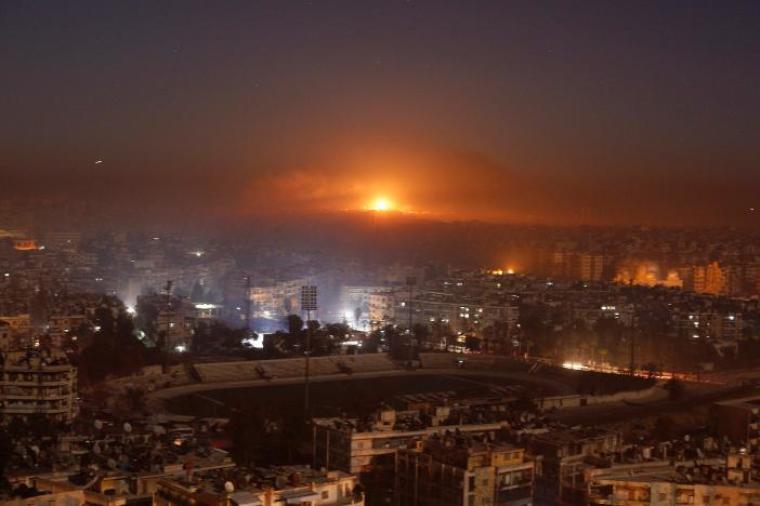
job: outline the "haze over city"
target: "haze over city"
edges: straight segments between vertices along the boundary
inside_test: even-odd
[[[760,146],[756,139],[760,104],[760,1],[350,0],[35,0],[1,0],[0,13],[0,506],[743,506],[760,504]]]

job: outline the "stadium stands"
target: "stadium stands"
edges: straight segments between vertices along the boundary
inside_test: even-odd
[[[304,377],[305,359],[299,358],[258,361],[203,363],[195,364],[194,368],[202,382],[207,383],[229,382],[262,379],[262,380]],[[310,374],[314,376],[337,375],[351,373],[364,373],[395,370],[397,366],[387,354],[363,354],[361,355],[346,355],[319,357],[313,357],[310,361]]]
[[[293,378],[304,377],[305,359],[300,358],[212,363],[200,363],[193,366],[202,383],[210,383]],[[401,368],[401,364],[394,362],[389,355],[381,353],[374,354],[342,355],[316,357],[310,358],[310,375],[314,377],[323,376],[391,371]],[[431,353],[420,353],[421,368],[430,369],[455,369],[486,370],[506,372],[528,371],[530,364],[508,358],[483,355],[466,355],[450,353]]]

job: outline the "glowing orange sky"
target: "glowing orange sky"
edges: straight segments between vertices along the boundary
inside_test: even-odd
[[[168,2],[67,2],[42,0],[35,2],[3,2],[0,15],[1,95],[5,97],[0,125],[0,199],[44,196],[91,204],[94,212],[110,207],[123,216],[176,214],[183,217],[325,212],[365,208],[370,200],[384,194],[401,210],[444,218],[543,223],[760,224],[760,213],[749,215],[748,209],[760,209],[760,149],[757,140],[760,16],[757,2],[607,2],[404,1],[364,2],[353,0],[322,2],[257,1],[218,3],[199,0]]]

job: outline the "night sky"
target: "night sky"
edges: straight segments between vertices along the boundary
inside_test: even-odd
[[[274,212],[308,213],[361,208],[381,194],[401,209],[443,218],[551,223],[754,224],[760,220],[760,182],[760,2],[698,1],[629,2],[457,1],[117,1],[0,1],[0,198],[39,194],[91,200],[109,205],[171,206],[244,217]]]

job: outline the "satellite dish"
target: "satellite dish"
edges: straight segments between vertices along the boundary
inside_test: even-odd
[[[103,428],[103,423],[101,420],[97,419],[94,422],[94,424],[95,428],[99,430]]]
[[[123,425],[123,429],[126,433],[130,433],[132,431],[132,427],[130,423],[129,422],[125,422]]]
[[[235,490],[234,484],[232,482],[228,481],[226,481],[224,485],[224,488],[227,493],[233,493]]]

